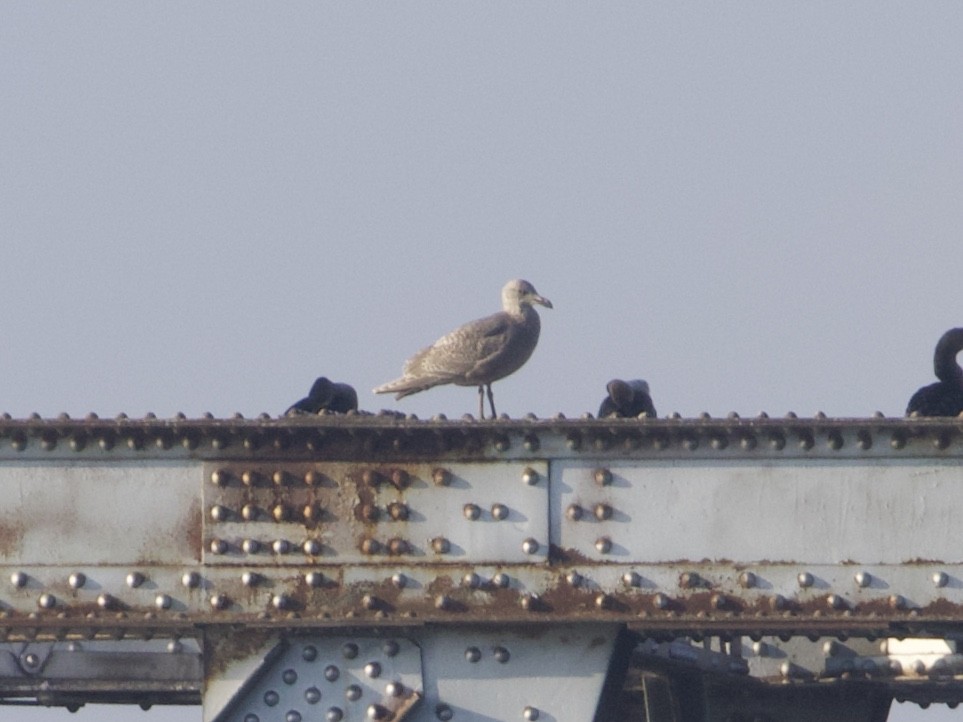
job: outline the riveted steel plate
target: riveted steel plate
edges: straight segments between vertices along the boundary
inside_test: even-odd
[[[415,721],[420,722],[450,718],[459,722],[487,722],[491,720],[538,720],[542,722],[559,722],[592,720],[595,714],[618,629],[617,625],[577,624],[534,629],[428,629],[419,638],[423,651],[427,697]],[[453,714],[445,717],[446,710]]]
[[[258,565],[321,563],[387,563],[544,562],[548,552],[548,490],[546,462],[515,462],[432,465],[411,463],[390,465],[353,463],[206,465],[204,491],[204,563]]]
[[[5,462],[0,467],[0,536],[0,563],[27,565],[80,564],[184,564],[199,561],[200,502],[198,498],[201,476],[199,465],[179,461],[94,463],[59,461],[55,463],[29,462]]]
[[[424,695],[421,649],[409,639],[398,637],[339,636],[335,637],[310,636],[291,639],[275,652],[226,710],[214,716],[205,708],[205,718],[223,722],[266,722],[276,720],[323,720],[350,722],[411,719],[410,710],[418,704]]]
[[[957,510],[963,507],[963,466],[951,460],[928,462],[888,459],[883,463],[847,461],[796,461],[792,463],[691,462],[679,461],[606,464],[611,480],[605,484],[595,482],[601,464],[562,461],[552,464],[552,521],[561,548],[585,559],[622,563],[722,560],[744,563],[763,561],[826,564],[846,562],[893,564],[925,559],[949,563],[963,561],[963,548],[957,540]]]

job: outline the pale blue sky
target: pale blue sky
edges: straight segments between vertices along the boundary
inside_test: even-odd
[[[542,341],[526,368],[494,386],[499,411],[513,415],[595,412],[609,377],[646,377],[660,412],[829,415],[901,414],[913,390],[932,381],[932,348],[943,330],[963,323],[960,301],[963,170],[963,5],[872,1],[629,4],[491,3],[3,3],[0,7],[0,379],[0,411],[115,415],[281,412],[321,375],[356,385],[363,409],[397,408],[423,417],[476,411],[474,389],[438,389],[397,402],[369,390],[399,375],[404,358],[461,322],[495,311],[504,281],[524,276],[556,305],[543,313]],[[111,719],[109,710],[70,719]],[[152,711],[151,722],[185,717]],[[891,719],[913,720],[904,704]]]

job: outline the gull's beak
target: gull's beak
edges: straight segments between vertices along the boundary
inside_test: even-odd
[[[547,308],[552,309],[553,305],[550,300],[547,299],[538,294],[531,294],[530,299],[533,303],[537,303]]]

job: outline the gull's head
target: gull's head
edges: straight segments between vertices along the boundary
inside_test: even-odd
[[[515,279],[508,282],[502,289],[502,302],[504,310],[511,312],[520,311],[522,307],[537,304],[549,308],[553,308],[552,303],[538,293],[532,284],[527,281],[519,279]]]

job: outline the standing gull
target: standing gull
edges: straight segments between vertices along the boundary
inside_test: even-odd
[[[937,343],[934,355],[934,371],[939,381],[921,388],[911,397],[906,411],[907,415],[932,416],[958,416],[963,410],[963,371],[955,358],[963,348],[963,328],[954,328],[946,332]]]
[[[479,416],[484,420],[484,393],[486,388],[493,419],[496,415],[491,384],[519,369],[530,357],[536,346],[540,331],[540,319],[532,304],[553,308],[552,303],[540,295],[528,281],[516,279],[508,282],[501,291],[503,311],[465,324],[444,336],[430,346],[418,352],[405,363],[402,377],[374,389],[375,393],[396,393],[397,399],[440,385],[478,386],[479,398]]]

